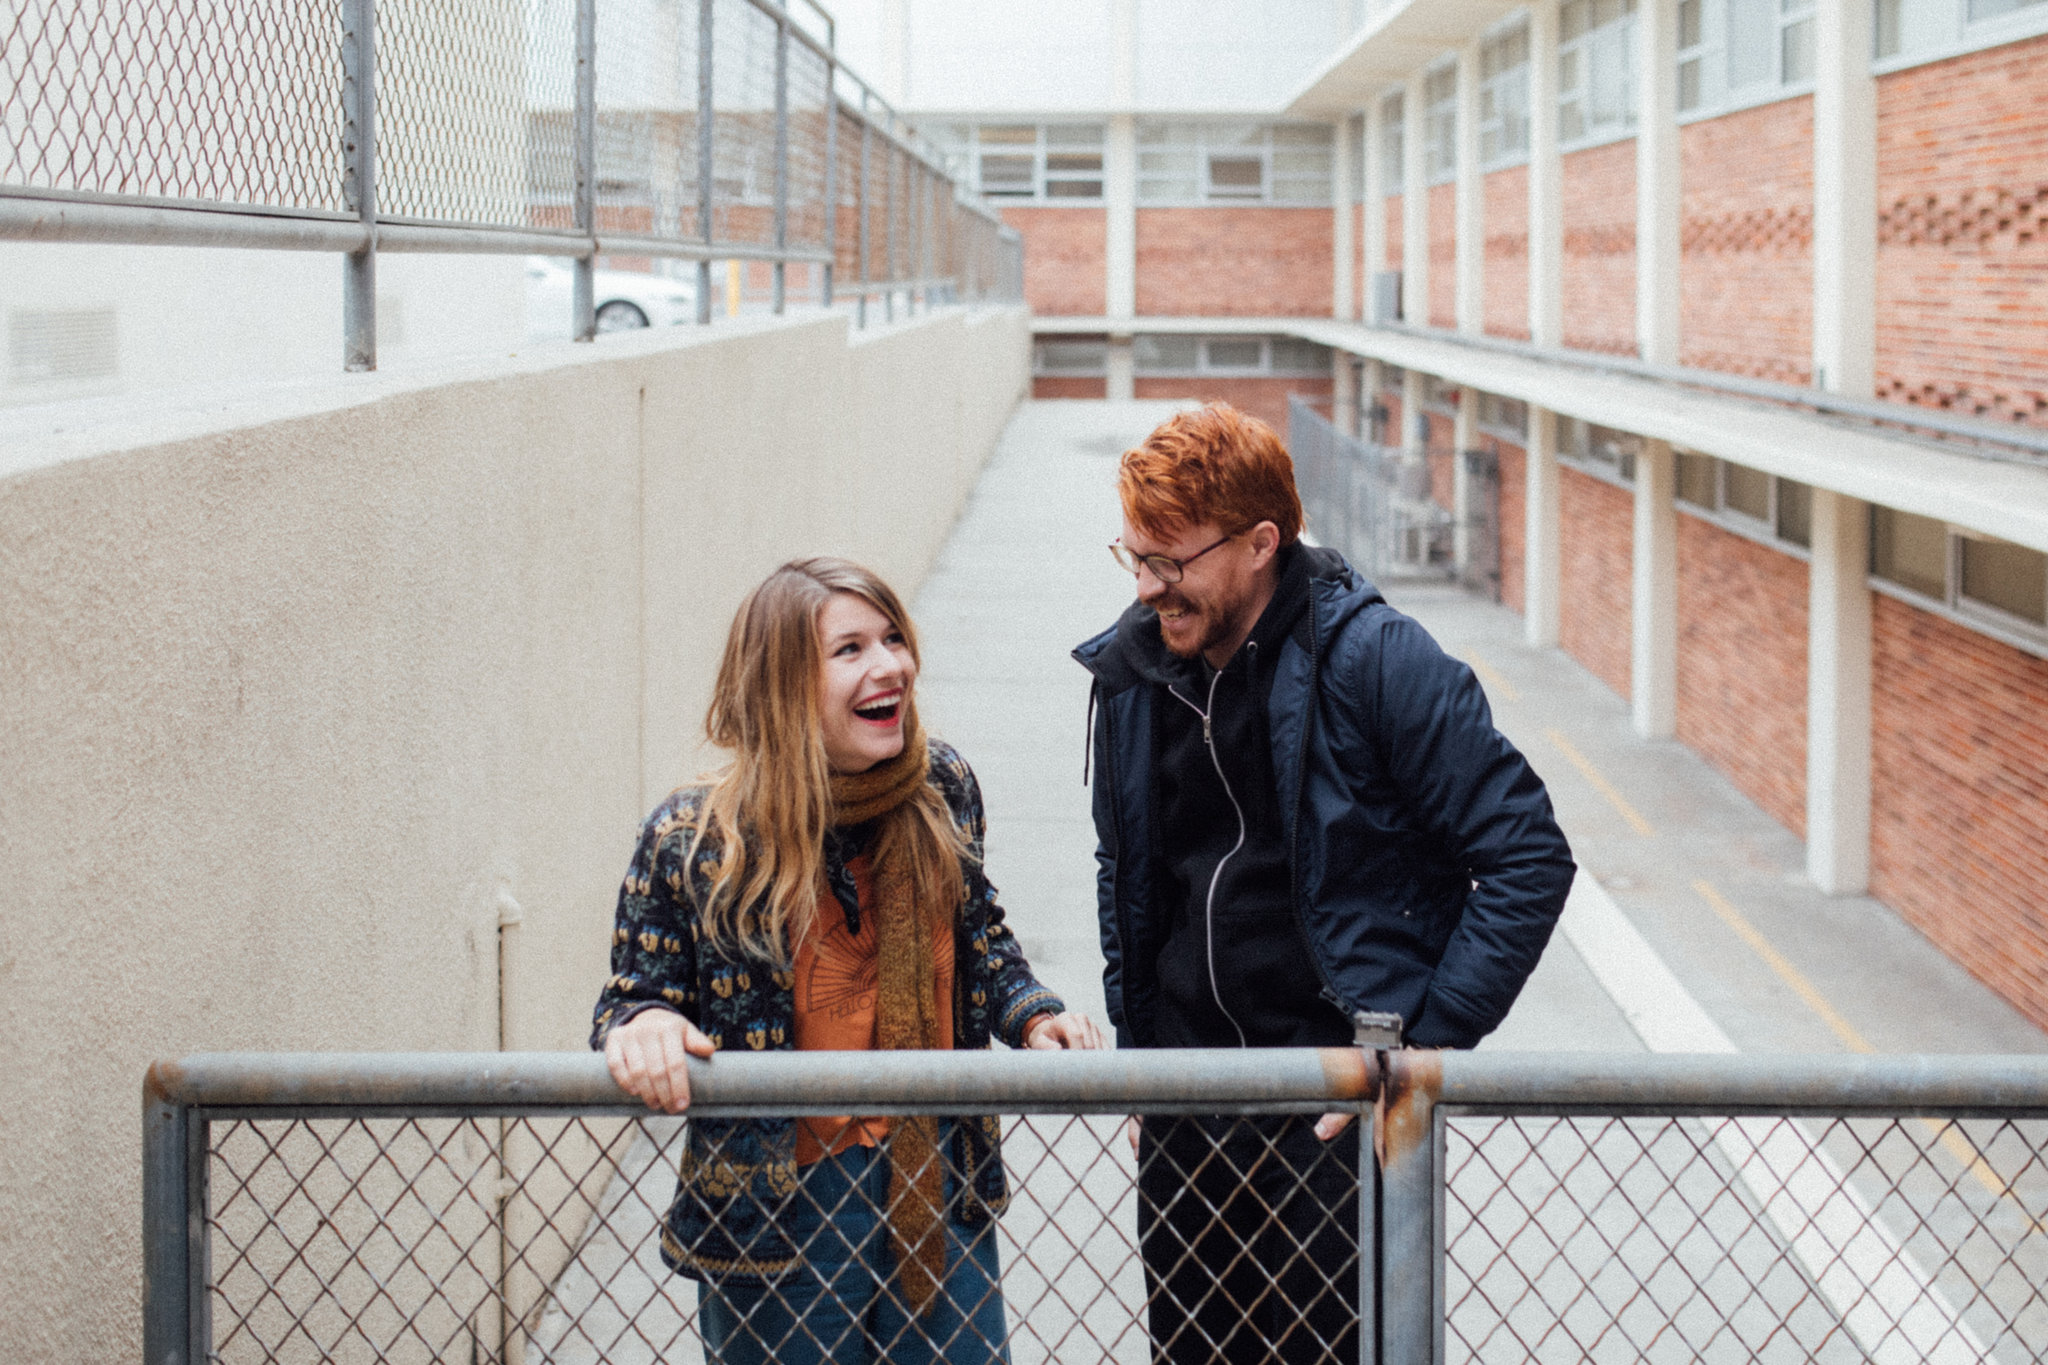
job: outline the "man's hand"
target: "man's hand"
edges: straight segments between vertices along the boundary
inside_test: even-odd
[[[687,1057],[711,1058],[715,1050],[710,1039],[679,1014],[665,1008],[646,1009],[611,1032],[606,1041],[605,1056],[610,1074],[618,1086],[653,1109],[680,1115],[690,1102]]]
[[[1325,1113],[1316,1123],[1314,1131],[1318,1139],[1326,1142],[1334,1138],[1350,1125],[1356,1115],[1348,1112]]]
[[[1056,1015],[1041,1013],[1026,1023],[1023,1035],[1024,1047],[1037,1050],[1102,1050],[1105,1046],[1104,1037],[1092,1020],[1085,1013],[1067,1012]]]

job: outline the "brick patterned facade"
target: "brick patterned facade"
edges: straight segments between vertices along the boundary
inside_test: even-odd
[[[1527,166],[1517,166],[1489,173],[1484,178],[1485,239],[1483,329],[1488,334],[1522,340],[1528,340],[1528,295]]]
[[[1106,211],[1100,208],[1006,206],[1001,211],[1003,222],[1019,231],[1024,240],[1026,302],[1034,313],[1047,316],[1100,316],[1106,312]]]
[[[1500,601],[1518,613],[1525,612],[1526,499],[1526,453],[1523,447],[1489,436],[1482,436],[1482,444],[1493,451],[1498,461],[1499,477],[1498,518]]]
[[[1566,466],[1559,471],[1559,510],[1561,531],[1559,624],[1561,646],[1623,698],[1631,695],[1631,661],[1633,502],[1631,492]]]
[[[1885,75],[1878,81],[1878,149],[1877,388],[1880,397],[2048,426],[2048,78],[2048,35]]]
[[[1456,211],[1455,184],[1431,186],[1428,192],[1429,281],[1429,325],[1453,329],[1456,325]]]
[[[1631,355],[1635,353],[1635,142],[1631,139],[1569,153],[1561,158],[1562,241],[1562,340],[1567,347]]]
[[[1681,360],[1683,364],[1802,385],[1812,382],[1813,101],[1810,96],[1781,101],[1690,124],[1681,130]]]
[[[1774,819],[1804,838],[1807,687],[1808,567],[1803,561],[1681,511],[1677,518],[1677,738],[1702,755]]]
[[[2048,1029],[2048,774],[2048,661],[1881,594],[1874,609],[1872,891],[2034,1022]]]
[[[1333,382],[1328,376],[1217,378],[1195,377],[1137,376],[1134,381],[1134,397],[1140,399],[1190,399],[1202,402],[1224,401],[1269,423],[1284,438],[1288,422],[1288,396],[1295,393],[1319,401],[1326,414],[1335,390]]]
[[[1393,195],[1384,200],[1384,212],[1386,220],[1386,259],[1379,269],[1397,271],[1403,269],[1404,251],[1404,221],[1401,195]]]
[[[1032,378],[1032,399],[1104,399],[1107,395],[1107,379],[1103,377],[1072,375],[1043,375]]]
[[[1146,316],[1330,316],[1334,272],[1334,222],[1329,208],[1194,207],[1138,209],[1136,233],[1136,312]]]
[[[1352,216],[1352,229],[1353,285],[1349,316],[1361,319],[1365,317],[1372,265],[1365,257],[1365,206],[1361,203],[1352,205],[1348,210]]]

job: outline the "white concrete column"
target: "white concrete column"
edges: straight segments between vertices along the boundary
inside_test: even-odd
[[[1675,490],[1675,459],[1669,443],[1647,439],[1636,462],[1633,512],[1631,646],[1631,704],[1635,730],[1643,738],[1666,738],[1675,734],[1677,662],[1677,578]]]
[[[1128,113],[1111,115],[1107,123],[1104,164],[1105,247],[1105,310],[1112,324],[1127,323],[1135,316],[1136,193],[1137,167],[1134,117]]]
[[[1461,386],[1454,420],[1453,451],[1453,563],[1461,578],[1468,572],[1471,562],[1471,523],[1474,514],[1472,481],[1466,465],[1465,452],[1476,446],[1477,393],[1469,386]]]
[[[1340,432],[1349,435],[1356,429],[1359,407],[1358,374],[1359,361],[1351,353],[1333,348],[1331,352],[1332,406],[1332,424]]]
[[[1459,52],[1456,65],[1455,274],[1455,314],[1458,331],[1475,335],[1484,331],[1484,287],[1485,239],[1484,182],[1480,164],[1480,42],[1474,41]]]
[[[911,24],[909,0],[881,0],[880,28],[882,37],[878,68],[874,75],[877,92],[900,109],[906,106],[910,73],[909,57]]]
[[[1410,326],[1423,327],[1429,325],[1429,201],[1426,165],[1425,80],[1419,70],[1406,83],[1403,107],[1403,269],[1402,292],[1403,320]]]
[[[1134,398],[1134,362],[1132,338],[1129,333],[1112,333],[1109,338],[1106,357],[1106,398],[1115,401],[1128,401]]]
[[[1640,357],[1649,364],[1676,365],[1679,352],[1680,301],[1679,260],[1680,234],[1680,167],[1676,105],[1676,0],[1639,0],[1636,10],[1637,152],[1636,333]]]
[[[1362,267],[1364,288],[1362,317],[1369,321],[1371,317],[1373,277],[1388,268],[1385,199],[1388,192],[1381,146],[1384,135],[1384,122],[1380,96],[1375,95],[1364,110],[1364,132],[1361,140],[1364,172],[1363,240]]]
[[[1547,408],[1528,406],[1525,475],[1524,602],[1525,640],[1534,648],[1554,647],[1558,644],[1561,571],[1559,488],[1555,414]]]
[[[1872,13],[1868,0],[1815,0],[1816,72],[1814,106],[1813,357],[1816,386],[1853,397],[1870,398],[1875,383],[1874,330],[1877,218],[1875,81],[1871,73]]]
[[[1332,316],[1340,320],[1355,317],[1356,257],[1357,240],[1354,229],[1358,211],[1351,189],[1359,152],[1355,120],[1348,117],[1337,121],[1334,128],[1334,154],[1332,166],[1333,214],[1333,277]]]
[[[1636,352],[1652,364],[1677,364],[1677,241],[1679,225],[1679,165],[1677,161],[1677,0],[1640,0],[1636,6],[1636,321]]]
[[[1426,421],[1423,415],[1423,374],[1413,369],[1403,369],[1401,428],[1399,435],[1399,445],[1405,458],[1413,460],[1426,458]]]
[[[1868,888],[1871,820],[1872,606],[1868,580],[1868,506],[1861,501],[1820,489],[1813,489],[1810,570],[1806,792],[1808,876],[1828,894],[1859,894]]]
[[[1529,72],[1530,112],[1530,157],[1527,176],[1528,238],[1528,324],[1533,343],[1552,348],[1562,343],[1562,223],[1557,80],[1559,19],[1556,0],[1534,0],[1529,9],[1531,62]]]

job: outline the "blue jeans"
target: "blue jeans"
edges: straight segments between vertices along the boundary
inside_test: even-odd
[[[926,1316],[917,1319],[906,1309],[895,1281],[895,1261],[880,1211],[886,1207],[890,1172],[884,1149],[858,1146],[804,1168],[792,1226],[801,1262],[770,1287],[699,1284],[699,1322],[709,1359],[720,1365],[870,1365],[1009,1365],[995,1223],[969,1229],[947,1220],[947,1275]]]

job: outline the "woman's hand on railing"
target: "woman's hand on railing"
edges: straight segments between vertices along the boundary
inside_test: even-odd
[[[1066,1012],[1059,1014],[1039,1014],[1026,1023],[1023,1037],[1025,1048],[1043,1050],[1103,1050],[1106,1045],[1103,1035],[1089,1016],[1079,1012]]]
[[[711,1058],[715,1049],[710,1039],[680,1014],[664,1008],[646,1009],[612,1031],[606,1040],[605,1057],[611,1077],[620,1088],[648,1105],[651,1109],[680,1115],[690,1103],[687,1057]]]

